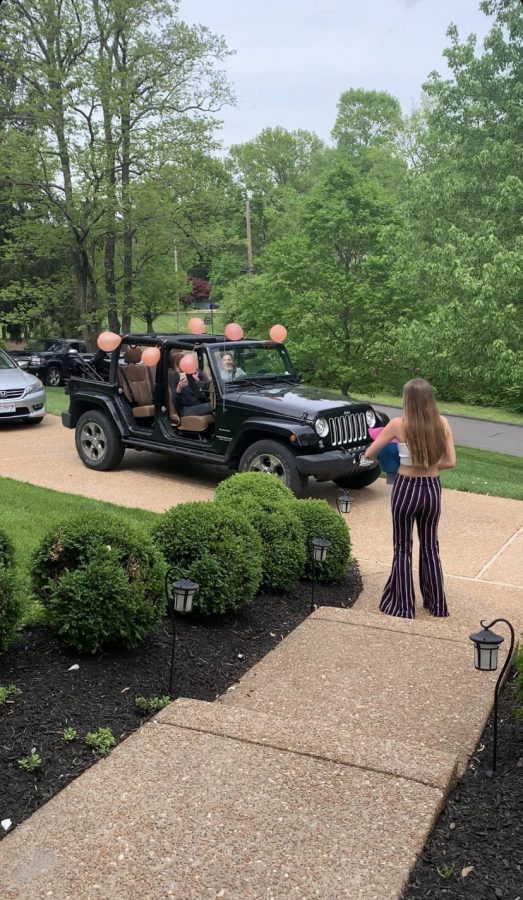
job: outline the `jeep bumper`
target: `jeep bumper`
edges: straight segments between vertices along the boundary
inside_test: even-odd
[[[375,468],[372,466],[360,467],[360,459],[364,454],[366,446],[344,450],[333,450],[311,455],[296,455],[296,466],[301,474],[315,476],[319,481],[332,480],[347,474],[354,474],[365,469]],[[375,466],[379,465],[376,461]]]
[[[68,412],[62,412],[61,415],[62,425],[68,428],[74,428],[74,425],[72,423],[72,418],[70,413]]]

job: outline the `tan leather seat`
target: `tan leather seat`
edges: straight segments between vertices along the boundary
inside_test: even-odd
[[[124,351],[124,365],[118,367],[119,383],[126,398],[132,406],[132,413],[135,418],[145,418],[154,416],[154,390],[156,367],[149,367],[140,363],[141,357],[141,348],[129,346]]]
[[[180,417],[176,409],[172,398],[174,377],[176,370],[176,366],[180,357],[184,355],[178,351],[171,351],[169,355],[168,385],[167,396],[167,406],[169,419],[173,425],[181,430],[193,432],[202,432],[211,425],[214,425],[214,414],[208,414],[200,416],[194,415]]]

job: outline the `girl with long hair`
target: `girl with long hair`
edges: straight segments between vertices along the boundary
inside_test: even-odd
[[[391,500],[392,509],[394,554],[391,573],[385,586],[379,609],[387,614],[407,618],[415,618],[415,598],[412,571],[412,538],[414,522],[417,526],[420,545],[419,578],[424,607],[437,617],[448,616],[439,551],[438,526],[441,510],[441,485],[439,475],[440,469],[453,468],[457,462],[452,433],[447,420],[439,413],[431,384],[420,378],[416,378],[405,384],[403,391],[403,416],[392,419],[365,452],[367,459],[375,459],[381,449],[394,439],[398,441],[400,464],[394,483]]]

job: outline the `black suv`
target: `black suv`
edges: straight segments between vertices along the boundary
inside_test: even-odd
[[[173,334],[169,335],[139,334],[124,336],[121,347],[105,357],[100,351],[91,365],[79,359],[68,383],[70,410],[61,415],[64,426],[76,429],[76,448],[84,464],[91,469],[108,470],[120,463],[126,447],[156,451],[241,471],[261,471],[276,475],[299,496],[311,475],[320,481],[332,480],[344,488],[361,488],[374,482],[380,474],[379,465],[361,460],[370,440],[367,428],[389,421],[365,402],[353,401],[331,391],[302,385],[283,344],[247,339],[233,342],[220,335]],[[213,413],[179,418],[172,399],[172,383],[181,351],[193,352],[198,358],[200,399],[209,401]],[[159,348],[160,358],[157,366],[145,366],[141,360],[142,353],[149,347]]]
[[[14,350],[9,353],[21,368],[39,377],[48,386],[60,386],[68,377],[72,361],[78,353],[87,360],[92,359],[93,353],[88,353],[85,342],[78,339],[52,338],[32,340],[26,350]]]

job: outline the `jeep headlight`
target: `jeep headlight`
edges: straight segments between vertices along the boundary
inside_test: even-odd
[[[25,389],[23,395],[24,397],[28,395],[36,392],[42,389],[42,381],[36,380],[27,385]]]
[[[366,422],[368,427],[374,427],[376,423],[376,416],[373,410],[369,408],[366,412]]]
[[[30,357],[29,364],[35,367],[40,367],[43,363],[43,359],[39,356],[34,354]]]
[[[319,437],[323,438],[327,436],[329,432],[329,428],[327,420],[321,417],[316,419],[314,426],[316,432]]]

